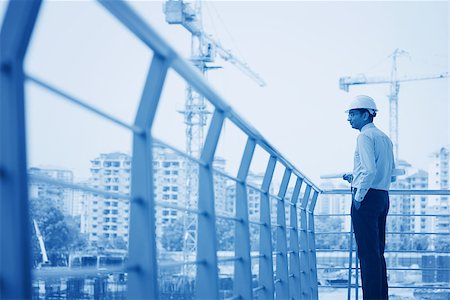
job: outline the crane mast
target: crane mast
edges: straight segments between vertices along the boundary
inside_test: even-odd
[[[393,142],[394,150],[394,156],[397,161],[398,159],[398,95],[400,86],[397,77],[397,58],[402,55],[406,54],[406,52],[397,48],[392,55],[392,63],[390,81],[390,93],[388,97],[389,99],[389,108],[390,112],[389,123],[389,134]]]
[[[380,77],[369,77],[363,74],[351,77],[341,77],[339,80],[340,89],[348,92],[350,86],[354,85],[375,84],[390,84],[390,92],[388,96],[389,102],[389,110],[390,114],[389,121],[389,134],[394,146],[394,155],[397,162],[398,159],[398,150],[399,146],[398,139],[399,134],[398,121],[398,97],[400,85],[400,82],[409,82],[413,81],[448,78],[449,76],[448,72],[433,75],[410,77],[404,77],[398,78],[397,73],[397,58],[408,53],[403,50],[397,48],[390,56],[392,59],[390,78]]]
[[[198,0],[193,3],[189,3],[182,0],[169,0],[164,3],[164,12],[166,17],[166,21],[170,24],[180,24],[191,33],[191,60],[205,77],[208,70],[213,68],[206,64],[214,61],[216,54],[232,64],[261,86],[265,85],[265,81],[244,62],[233,55],[230,51],[226,49],[210,35],[203,30],[202,18],[201,1]],[[204,136],[204,127],[206,126],[207,118],[210,113],[207,109],[207,104],[203,96],[195,91],[189,84],[186,88],[186,93],[185,108],[181,112],[184,116],[184,122],[186,126],[186,153],[193,157],[199,157],[203,146]],[[198,196],[198,165],[187,159],[186,164],[186,183],[185,208],[196,207]],[[183,218],[184,230],[185,234],[183,242],[184,261],[188,261],[191,255],[195,253],[196,249],[196,232],[197,222],[196,218],[188,213],[185,213]],[[185,276],[189,273],[187,265],[184,269]]]

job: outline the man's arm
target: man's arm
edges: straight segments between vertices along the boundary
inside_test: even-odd
[[[393,155],[392,157],[392,170],[391,175],[392,173],[391,178],[391,183],[396,181],[397,180],[397,176],[395,174],[394,176],[395,166],[395,161]]]
[[[373,141],[366,135],[360,134],[357,140],[357,147],[359,154],[361,165],[361,172],[360,179],[361,177],[360,185],[355,195],[355,201],[361,202],[364,198],[372,184],[376,174],[375,153]]]

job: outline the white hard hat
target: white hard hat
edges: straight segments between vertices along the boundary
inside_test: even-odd
[[[378,110],[376,106],[375,102],[371,97],[364,95],[358,95],[353,99],[348,108],[345,112],[348,113],[350,110],[355,109],[367,109],[371,115],[374,115]]]

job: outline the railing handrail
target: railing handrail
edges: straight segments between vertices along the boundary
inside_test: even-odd
[[[392,195],[450,195],[450,190],[446,189],[391,189],[393,190],[389,190],[389,194]],[[350,195],[351,193],[350,188],[346,189],[325,189],[321,190],[321,194],[326,195]]]

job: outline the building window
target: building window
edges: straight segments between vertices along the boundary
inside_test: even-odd
[[[177,195],[171,195],[171,198],[175,200],[177,199]]]
[[[170,166],[170,162],[163,162],[163,167],[166,168]]]
[[[113,214],[117,215],[118,214],[118,210],[117,209],[113,209],[112,211],[112,215]]]
[[[110,210],[109,209],[105,209],[103,212],[103,214],[109,214],[110,212]]]
[[[162,188],[163,192],[165,192],[169,191],[170,187],[168,186],[163,186],[163,190]]]
[[[178,187],[176,186],[172,186],[172,191],[176,191],[174,192],[178,191]]]
[[[110,218],[104,218],[104,222],[109,222],[110,220]]]

